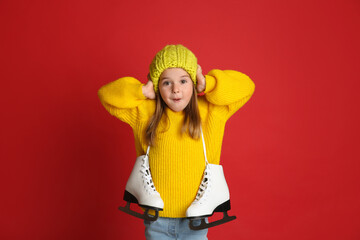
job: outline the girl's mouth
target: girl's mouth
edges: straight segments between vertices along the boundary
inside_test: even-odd
[[[180,98],[176,98],[172,100],[175,102],[178,102],[182,99]]]

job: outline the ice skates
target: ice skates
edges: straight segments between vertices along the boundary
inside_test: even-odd
[[[189,227],[193,230],[199,230],[216,226],[236,219],[236,216],[229,216],[227,212],[231,209],[230,202],[230,196],[228,186],[226,182],[222,166],[214,164],[209,164],[207,160],[205,144],[203,136],[202,137],[203,139],[204,151],[206,166],[204,171],[202,180],[195,199],[192,203],[188,208],[186,212],[186,216],[190,219]],[[219,220],[213,222],[207,223],[204,218],[212,216],[216,212],[223,212],[223,218]],[[197,226],[192,223],[196,219],[201,219],[201,223]]]
[[[148,155],[150,147],[148,147],[146,155],[139,156],[136,160],[133,169],[127,182],[123,199],[127,202],[126,207],[119,207],[119,210],[144,220],[153,221],[157,220],[158,216],[158,212],[163,210],[164,203],[159,194],[156,190],[154,184],[152,180],[151,174],[149,166],[149,160]],[[139,213],[130,209],[130,203],[135,203],[146,210],[143,214]],[[155,210],[155,216],[149,214],[149,209]]]

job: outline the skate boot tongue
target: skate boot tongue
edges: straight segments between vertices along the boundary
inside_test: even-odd
[[[197,202],[201,202],[205,201],[208,195],[208,194],[211,190],[211,182],[210,173],[211,173],[209,164],[207,164],[204,171],[203,178],[198,190],[196,197],[194,201]]]
[[[143,162],[141,166],[140,172],[142,173],[142,177],[145,189],[147,193],[151,195],[157,193],[157,192],[154,185],[151,174],[148,162],[148,155],[145,155],[143,159]]]

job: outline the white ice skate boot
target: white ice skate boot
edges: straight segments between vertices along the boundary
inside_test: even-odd
[[[164,203],[159,194],[156,190],[152,179],[150,170],[149,165],[149,159],[148,154],[151,147],[148,147],[146,155],[142,155],[137,158],[134,165],[133,169],[127,182],[123,199],[128,203],[125,207],[120,207],[118,209],[131,215],[145,220],[152,221],[157,220],[158,216],[158,211],[163,211]],[[141,207],[145,208],[145,212],[142,214],[139,213],[130,209],[130,203],[136,203]],[[155,216],[148,214],[149,209],[155,210]]]
[[[188,208],[186,212],[186,216],[190,219],[189,227],[193,230],[199,230],[219,225],[236,219],[236,216],[228,216],[227,211],[231,210],[230,209],[230,196],[228,186],[226,182],[222,166],[214,164],[209,164],[207,160],[206,154],[205,143],[202,135],[203,141],[205,158],[206,166],[204,171],[202,180],[195,199],[192,203]],[[220,220],[209,223],[205,223],[205,218],[213,215],[215,211],[216,212],[223,212],[224,215],[222,219]],[[201,224],[197,226],[193,226],[193,220],[201,218]]]

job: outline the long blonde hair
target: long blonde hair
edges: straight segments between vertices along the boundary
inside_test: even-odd
[[[193,91],[192,96],[188,104],[183,111],[185,115],[184,120],[181,131],[183,133],[187,133],[194,139],[199,139],[201,134],[201,120],[198,105],[196,90],[195,85],[193,85]],[[159,124],[167,106],[163,99],[162,99],[161,95],[158,91],[156,94],[156,105],[154,114],[150,120],[145,134],[145,138],[149,145],[153,146],[155,142],[156,138],[156,131]]]

